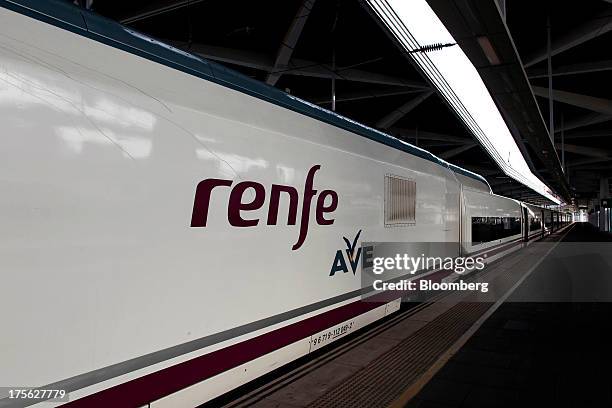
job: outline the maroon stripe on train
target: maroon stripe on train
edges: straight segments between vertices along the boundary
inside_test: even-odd
[[[92,408],[103,407],[139,407],[176,392],[300,340],[347,320],[374,309],[407,293],[407,291],[395,291],[377,294],[364,301],[357,301],[263,334],[253,338],[163,369],[67,403],[62,406],[71,408],[82,407]],[[427,279],[438,282],[451,273],[445,269],[415,280]]]
[[[216,351],[158,371],[68,403],[63,406],[68,407],[139,407],[192,385],[297,341],[308,337],[331,326],[378,307],[383,303],[372,301],[358,301],[337,308]]]

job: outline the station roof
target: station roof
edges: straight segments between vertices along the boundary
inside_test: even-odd
[[[544,198],[505,176],[412,64],[390,40],[358,0],[317,1],[313,0],[290,0],[265,4],[246,1],[224,2],[213,0],[172,0],[146,1],[94,0],[92,8],[96,12],[180,48],[226,65],[251,77],[330,110],[334,86],[337,113],[421,147],[452,163],[483,175],[496,193],[543,204]],[[605,32],[560,51],[553,58],[553,68],[558,65],[559,71],[553,78],[554,89],[573,93],[555,93],[555,121],[559,121],[563,112],[565,152],[555,154],[547,132],[548,105],[547,98],[547,78],[541,76],[546,63],[539,60],[524,68],[530,55],[536,55],[546,43],[547,2],[512,2],[507,5],[498,21],[506,31],[507,38],[489,37],[514,42],[514,50],[503,49],[513,61],[515,72],[524,71],[526,76],[512,86],[518,87],[516,94],[532,98],[527,116],[509,115],[522,137],[517,139],[535,173],[562,195],[566,187],[574,195],[587,197],[599,189],[599,178],[607,163],[606,136],[611,134],[605,108],[590,105],[574,95],[600,98],[599,105],[605,105],[604,87],[596,87],[593,78],[605,78],[606,69],[612,69],[604,54],[612,49],[604,46]],[[592,20],[612,6],[603,1],[585,1],[579,13],[574,13],[574,7],[556,2],[551,15],[553,44],[575,27],[602,22],[601,18]],[[516,97],[496,98],[500,111],[517,112]],[[491,90],[499,83],[499,77],[481,75]],[[487,23],[492,18],[485,14],[482,26],[499,34],[500,28]],[[565,186],[560,160],[564,156],[569,183]],[[556,127],[555,144],[560,146],[560,122]],[[452,33],[453,20],[444,22]],[[586,62],[597,64],[580,68]],[[432,8],[436,8],[436,1],[430,1]],[[461,4],[483,3],[468,1]]]
[[[597,0],[588,0],[579,2],[513,2],[506,5],[506,22],[515,44],[543,116],[548,122],[549,112],[547,65],[547,18],[551,21],[552,87],[555,145],[559,157],[564,158],[565,172],[574,195],[579,202],[596,196],[600,189],[600,180],[612,177],[612,89],[609,85],[612,73],[612,5],[609,1]]]

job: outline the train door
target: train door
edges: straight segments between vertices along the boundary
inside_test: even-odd
[[[458,183],[455,177],[451,173],[451,177],[446,177],[446,179],[443,220],[444,226],[443,225],[444,242],[453,243],[449,248],[453,247],[452,251],[454,256],[460,256],[461,231],[462,225],[461,221],[462,213],[462,208],[461,204],[462,198],[462,185]]]
[[[554,211],[551,211],[550,216],[550,230],[551,234],[553,233],[555,229],[555,225],[554,221],[555,215]]]
[[[463,229],[465,228],[464,221],[465,223],[464,216],[465,212],[464,205],[464,196],[463,185],[459,183],[459,233],[458,237],[459,249],[459,257],[463,256],[464,250],[463,246],[465,241],[465,234]]]
[[[551,233],[555,232],[556,228],[555,229],[556,225],[555,221],[556,213],[554,211],[551,211]]]
[[[526,243],[528,241],[529,231],[529,222],[528,211],[526,207],[522,207],[523,223],[523,239]]]

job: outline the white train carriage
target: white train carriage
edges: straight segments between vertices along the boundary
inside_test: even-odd
[[[537,237],[542,237],[544,234],[544,225],[543,221],[544,215],[544,208],[537,206],[531,204],[523,203],[524,211],[524,216],[526,219],[525,223],[527,227],[527,239],[533,239]]]
[[[335,265],[337,251],[356,254],[362,241],[460,242],[465,252],[506,251],[521,240],[521,207],[517,201],[494,195],[483,177],[449,164],[423,150],[319,108],[214,64],[160,43],[120,25],[61,1],[0,0],[0,107],[4,127],[0,142],[0,268],[3,286],[0,309],[5,330],[0,338],[0,385],[57,388],[71,391],[71,406],[196,406],[333,341],[313,342],[324,331],[339,329],[340,337],[398,309],[398,300],[385,304],[361,302],[360,265],[343,256],[344,265]]]
[[[467,253],[472,254],[484,252],[492,248],[503,247],[509,249],[517,247],[511,244],[521,243],[523,236],[523,229],[521,205],[518,201],[489,193],[469,190],[464,188],[463,213],[463,246]]]

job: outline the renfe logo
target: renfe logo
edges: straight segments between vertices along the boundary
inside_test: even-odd
[[[257,218],[243,218],[245,212],[258,210],[263,206],[266,198],[266,190],[263,184],[251,181],[243,181],[233,186],[230,193],[227,211],[227,218],[230,225],[237,227],[254,227],[261,221]],[[215,187],[225,186],[229,188],[233,184],[232,180],[211,178],[199,182],[196,190],[191,223],[191,227],[206,227],[210,199],[212,191]],[[267,217],[267,225],[277,225],[278,212],[281,193],[285,193],[289,199],[289,208],[287,220],[287,225],[296,225],[299,196],[297,189],[291,186],[272,184]],[[306,177],[303,195],[299,235],[297,242],[293,245],[292,250],[296,250],[300,248],[306,239],[309,222],[311,202],[317,193],[313,188],[315,173],[320,169],[321,165],[315,165],[309,169]],[[334,219],[326,219],[324,214],[334,212],[338,205],[338,194],[332,190],[322,190],[319,195],[316,204],[316,221],[318,225],[330,225],[334,223]],[[244,194],[249,189],[253,189],[256,197],[250,202],[244,203],[242,199]],[[326,206],[325,201],[327,196],[331,197],[331,202]]]

